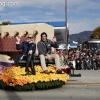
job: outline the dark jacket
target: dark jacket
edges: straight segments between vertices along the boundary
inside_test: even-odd
[[[16,57],[14,62],[16,63],[14,64],[17,64],[22,56],[25,55],[27,55],[30,49],[31,50],[33,51],[33,55],[35,53],[36,49],[36,44],[32,42],[32,43],[29,44],[27,41],[25,41],[20,44],[16,44],[16,49],[18,50],[22,50],[22,52]]]
[[[38,43],[37,46],[39,55],[44,54],[42,55],[46,56],[46,54],[51,54],[52,50],[51,52],[52,48],[50,47],[58,48],[58,46],[57,42],[54,42],[48,39],[47,38],[47,42],[45,44],[41,39]]]

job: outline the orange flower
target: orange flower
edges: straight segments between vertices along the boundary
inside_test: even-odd
[[[21,80],[23,84],[27,84],[29,82],[25,79]]]
[[[20,85],[23,86],[24,85],[22,81],[18,79],[14,81],[15,86],[16,85]]]

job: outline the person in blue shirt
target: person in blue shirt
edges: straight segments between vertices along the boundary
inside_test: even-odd
[[[16,57],[14,61],[15,65],[18,65],[20,59],[22,59],[26,60],[26,66],[25,70],[28,74],[29,70],[29,65],[31,68],[32,74],[35,75],[34,62],[34,54],[36,50],[36,45],[33,40],[34,36],[31,34],[29,34],[26,41],[23,41],[20,45],[20,39],[17,35],[16,39],[17,39],[16,45],[16,49],[18,50],[22,50],[22,52]]]

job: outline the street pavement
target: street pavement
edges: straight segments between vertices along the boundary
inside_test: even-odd
[[[70,77],[67,83],[62,87],[56,89],[44,90],[33,91],[21,92],[12,91],[0,90],[0,100],[100,100],[100,70],[78,70],[76,71],[75,69],[75,72],[76,74],[81,73],[82,76],[80,77]]]
[[[100,84],[100,70],[75,70],[74,72],[75,74],[79,74],[80,72],[81,76],[82,77],[70,77],[68,81],[69,84],[78,84],[76,83],[80,84],[78,83],[82,84],[80,83],[86,84],[84,83],[91,84]]]

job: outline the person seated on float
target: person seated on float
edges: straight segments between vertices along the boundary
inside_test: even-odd
[[[36,50],[36,45],[34,41],[33,42],[34,36],[31,34],[29,34],[26,41],[23,41],[20,45],[20,39],[17,35],[16,39],[17,39],[16,45],[16,49],[18,50],[22,50],[22,52],[16,57],[14,61],[15,65],[17,65],[18,67],[19,60],[22,59],[26,60],[26,63],[25,72],[29,73],[29,65],[31,68],[32,74],[35,75],[34,61],[34,54]]]
[[[57,73],[60,73],[58,74],[62,73],[61,68],[60,70],[61,66],[60,68],[60,62],[59,55],[57,54],[51,54],[52,50],[51,52],[52,48],[52,47],[57,48],[58,48],[58,45],[56,41],[56,37],[53,37],[53,41],[52,41],[48,39],[47,40],[47,35],[44,31],[42,34],[41,32],[41,40],[38,42],[37,46],[40,59],[42,68],[43,68],[44,72],[44,73],[49,74],[48,69],[47,70],[45,59],[46,59],[50,60],[55,59],[56,69],[57,67]]]

